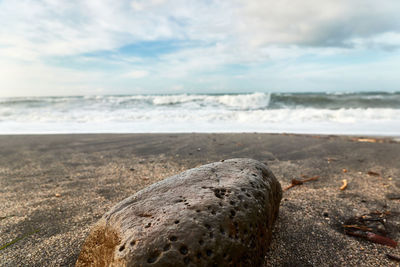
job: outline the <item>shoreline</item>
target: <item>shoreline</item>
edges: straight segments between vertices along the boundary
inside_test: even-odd
[[[291,131],[283,132],[252,131],[244,132],[221,131],[207,132],[183,132],[173,132],[175,131],[167,132],[159,132],[155,131],[153,132],[47,132],[39,133],[41,132],[25,133],[0,133],[0,136],[42,136],[75,135],[137,135],[143,135],[147,134],[152,135],[175,135],[198,134],[204,134],[208,135],[217,134],[256,134],[279,135],[308,136],[327,136],[350,137],[370,138],[385,139],[392,139],[396,142],[400,141],[400,133],[396,134],[360,133],[342,133],[320,132],[322,133],[314,132],[289,132]]]
[[[0,135],[0,246],[36,229],[40,230],[0,251],[0,266],[11,266],[73,266],[90,227],[116,203],[155,182],[193,167],[228,158],[247,157],[259,160],[269,166],[284,188],[290,184],[291,179],[319,175],[319,179],[291,189],[285,192],[281,204],[280,214],[275,227],[272,244],[267,255],[269,261],[265,266],[328,266],[333,264],[351,266],[396,266],[397,262],[387,259],[386,253],[400,255],[400,250],[369,242],[342,234],[338,225],[347,218],[377,210],[390,210],[393,214],[388,223],[396,228],[400,227],[400,201],[388,199],[387,194],[400,192],[400,143],[396,137],[359,135],[346,135],[239,133],[145,133],[141,134],[76,134]],[[348,188],[343,191],[339,189],[343,178],[349,181]],[[400,232],[390,234],[394,240],[400,241]],[[368,170],[379,173],[379,177],[367,175]],[[357,141],[356,138],[377,139]]]
[[[252,132],[75,132],[77,133],[71,132],[62,133],[64,132],[54,133],[0,133],[0,137],[25,136],[51,136],[70,135],[79,136],[77,135],[88,136],[95,136],[108,135],[112,136],[125,135],[180,135],[195,134],[204,135],[245,134],[277,135],[292,136],[309,136],[332,137],[338,137],[361,138],[372,138],[390,140],[390,139],[394,142],[400,142],[400,134],[364,134],[366,133],[360,134],[356,133],[352,134],[342,133],[320,133],[316,132],[312,133],[302,132],[260,132],[254,131]]]

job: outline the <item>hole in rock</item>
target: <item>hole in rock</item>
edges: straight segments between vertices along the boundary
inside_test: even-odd
[[[171,236],[170,239],[170,241],[174,242],[177,241],[178,238],[175,236]]]
[[[131,246],[134,246],[136,244],[136,240],[132,240],[130,243]]]
[[[206,251],[206,255],[209,256],[213,255],[212,254],[212,250],[211,249],[207,249]]]
[[[175,224],[179,224],[180,221],[179,220],[175,220],[174,224],[175,222]]]
[[[225,233],[225,231],[223,227],[221,225],[220,228],[220,233],[224,235]]]
[[[188,252],[188,248],[184,245],[182,246],[181,246],[179,250],[182,255],[186,255]]]
[[[222,197],[222,196],[219,191],[220,190],[215,189],[214,192],[214,193],[216,197],[221,199]]]
[[[124,250],[125,249],[125,245],[122,245],[119,249],[120,252]]]

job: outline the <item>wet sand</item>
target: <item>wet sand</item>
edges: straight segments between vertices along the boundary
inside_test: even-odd
[[[250,134],[133,134],[0,136],[0,247],[32,231],[38,230],[0,251],[0,266],[73,266],[77,258],[80,248],[91,226],[113,205],[143,188],[159,180],[196,166],[224,159],[242,157],[254,158],[267,164],[284,187],[288,186],[293,178],[302,179],[302,175],[310,177],[318,175],[319,179],[292,188],[284,193],[279,216],[273,235],[273,240],[267,256],[268,262],[265,266],[398,266],[398,262],[387,259],[386,253],[400,255],[400,248],[395,249],[344,234],[340,226],[347,218],[375,211],[391,211],[387,226],[393,239],[400,242],[400,200],[388,198],[388,194],[400,194],[400,142],[391,138],[379,139],[375,143],[349,136],[333,136]],[[342,179],[347,179],[348,187],[344,190],[339,189]],[[368,171],[377,172],[379,176],[367,175]]]

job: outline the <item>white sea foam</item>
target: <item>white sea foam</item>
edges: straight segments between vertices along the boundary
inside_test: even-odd
[[[349,134],[357,134],[400,135],[400,108],[390,108],[362,107],[352,108],[346,107],[336,108],[337,104],[328,101],[319,95],[306,96],[302,95],[278,95],[273,99],[270,94],[257,93],[237,95],[189,95],[151,96],[101,96],[46,98],[5,99],[0,100],[0,134],[55,133],[91,133],[110,132],[119,133],[142,132],[284,132],[307,133]],[[315,103],[316,99],[324,103],[329,103],[334,108],[321,108],[321,103]],[[384,95],[379,98],[386,99],[392,103],[393,99]],[[300,96],[302,105],[296,104]],[[364,100],[370,96],[362,96]],[[342,103],[347,103],[349,98]],[[361,102],[360,106],[366,103]]]
[[[245,109],[251,109],[264,108],[268,107],[270,99],[270,94],[260,93],[253,93],[255,94],[232,95],[189,95],[185,94],[181,95],[150,96],[146,99],[151,100],[154,105],[173,105],[189,103],[202,103],[203,106],[215,106],[219,105],[230,108]],[[141,96],[137,96],[143,99],[147,97]]]

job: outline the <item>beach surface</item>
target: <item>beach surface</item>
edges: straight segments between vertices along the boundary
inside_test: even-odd
[[[375,138],[352,136],[328,136],[248,133],[244,134],[134,134],[50,135],[0,135],[0,247],[0,266],[73,266],[91,226],[108,210],[118,202],[150,184],[193,167],[230,158],[252,158],[267,164],[285,189],[293,179],[303,180],[311,177],[320,176],[315,180],[293,187],[284,192],[281,204],[280,214],[275,226],[272,243],[267,254],[267,266],[398,266],[399,262],[389,259],[386,254],[400,255],[400,249],[370,242],[361,238],[345,235],[341,225],[349,218],[378,211],[387,214],[386,227],[392,239],[400,242],[400,140],[393,138]],[[344,178],[348,183],[346,190],[340,190]]]

